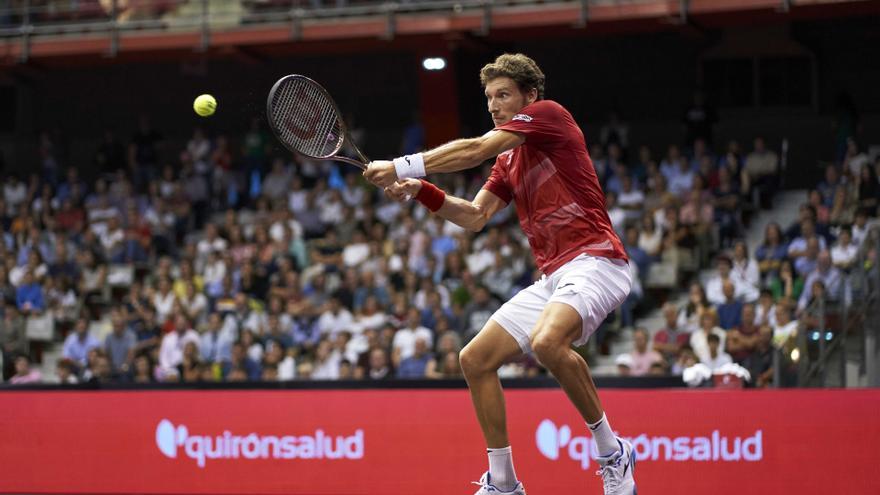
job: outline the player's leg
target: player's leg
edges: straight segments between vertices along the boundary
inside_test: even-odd
[[[475,410],[488,447],[489,469],[480,481],[478,495],[501,493],[525,495],[523,485],[519,483],[513,465],[512,454],[507,434],[505,402],[497,370],[504,363],[529,350],[529,335],[551,293],[543,280],[521,291],[497,311],[478,334],[460,353],[461,366],[469,386]]]
[[[531,345],[537,359],[551,371],[587,424],[597,448],[606,494],[633,494],[635,490],[632,470],[635,461],[630,443],[616,437],[602,408],[598,393],[585,360],[570,347],[583,344],[610,312],[622,303],[629,291],[631,283],[628,267],[625,263],[598,258],[586,258],[572,261],[554,274],[554,292],[531,333]]]
[[[489,468],[478,483],[481,487],[476,495],[500,492],[504,493],[525,493],[515,473],[506,424],[506,410],[502,387],[497,372],[498,368],[507,361],[522,353],[521,346],[502,326],[490,319],[480,332],[460,353],[460,363],[469,387],[474,408],[487,445]]]
[[[582,318],[574,308],[564,303],[550,302],[543,312],[532,334],[531,345],[536,358],[552,373],[586,422],[593,424],[602,419],[603,412],[596,387],[592,379],[589,368],[583,357],[571,348],[572,343],[582,335]]]
[[[489,449],[495,449],[509,446],[506,425],[506,416],[504,396],[497,371],[504,363],[523,353],[520,345],[502,326],[493,320],[489,320],[484,327],[476,336],[460,353],[460,364],[469,387],[475,411]]]

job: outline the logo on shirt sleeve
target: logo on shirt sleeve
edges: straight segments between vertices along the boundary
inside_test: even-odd
[[[526,122],[530,122],[534,119],[530,116],[525,114],[517,114],[513,116],[512,120],[516,121],[517,120],[523,121]]]

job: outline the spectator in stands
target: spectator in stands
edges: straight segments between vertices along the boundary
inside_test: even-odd
[[[353,323],[354,319],[351,313],[347,308],[343,307],[337,296],[332,296],[329,300],[326,310],[319,317],[317,324],[322,336],[326,336],[332,339],[339,332],[349,329]]]
[[[821,193],[823,204],[828,207],[832,207],[837,188],[842,184],[840,174],[836,166],[832,165],[828,165],[825,169],[825,173],[824,180],[817,186],[817,190]]]
[[[89,320],[85,317],[81,317],[76,320],[73,332],[67,336],[64,343],[62,353],[62,357],[71,361],[82,370],[86,366],[89,353],[92,349],[99,348],[101,344],[89,331]]]
[[[788,251],[788,245],[784,242],[780,226],[775,222],[770,222],[765,229],[765,234],[763,243],[758,247],[755,254],[755,258],[758,263],[761,276],[766,279],[773,277],[778,273],[780,266],[787,255]]]
[[[385,380],[393,377],[393,370],[390,365],[387,352],[382,348],[374,348],[369,352],[368,367],[364,374],[364,378],[371,380]]]
[[[747,304],[742,306],[742,312],[739,324],[727,330],[726,348],[735,362],[742,363],[756,347],[759,335],[760,327],[756,322],[755,305],[751,304]]]
[[[718,350],[722,353],[725,349],[726,332],[717,326],[718,317],[714,309],[705,310],[700,318],[700,328],[696,331],[692,332],[690,340],[690,345],[694,352],[701,362],[705,363],[710,361],[712,357],[710,351],[708,340],[709,335],[716,335],[719,339],[719,345]]]
[[[869,215],[867,211],[862,208],[855,212],[854,223],[852,226],[852,236],[854,244],[855,242],[860,248],[869,234],[868,233],[871,223],[869,223]]]
[[[430,354],[427,341],[423,338],[417,338],[415,342],[415,350],[413,355],[408,358],[402,360],[396,372],[397,378],[425,378],[428,365],[432,358]]]
[[[632,225],[627,228],[623,239],[624,243],[624,247],[631,263],[637,265],[640,278],[643,282],[647,279],[652,261],[650,256],[639,246],[639,229]]]
[[[707,299],[705,291],[699,282],[694,282],[689,286],[688,301],[679,313],[677,326],[689,332],[695,332],[699,327],[702,314],[713,307]]]
[[[841,228],[839,234],[837,242],[833,245],[830,252],[833,265],[840,270],[847,271],[852,268],[857,259],[859,247],[853,241],[850,227],[846,226]]]
[[[798,300],[798,310],[801,311],[814,299],[815,293],[813,289],[815,282],[820,281],[824,289],[824,295],[830,301],[837,301],[841,297],[844,282],[842,272],[832,264],[831,256],[828,251],[822,251],[818,256],[816,268],[807,276],[804,286],[809,289],[803,292]]]
[[[663,305],[662,310],[663,316],[665,320],[665,326],[656,332],[653,339],[653,349],[658,352],[666,359],[668,363],[672,363],[680,351],[683,346],[688,345],[690,337],[688,330],[679,326],[678,317],[678,308],[672,303],[668,302]]]
[[[652,364],[663,360],[663,357],[655,350],[649,348],[650,337],[646,329],[640,327],[635,329],[633,333],[634,343],[634,349],[629,353],[632,363],[630,370],[632,376],[643,376],[648,374]]]
[[[803,251],[804,255],[794,258],[793,256],[795,271],[800,275],[806,277],[816,268],[818,261],[819,254],[824,250],[821,248],[820,237],[813,236],[806,240],[806,249]]]
[[[420,324],[421,320],[418,308],[412,307],[407,311],[406,324],[395,333],[392,344],[392,361],[396,367],[399,367],[401,362],[406,359],[415,355],[415,350],[416,342],[420,339],[424,339],[428,347],[433,346],[433,335],[431,331]]]
[[[43,294],[42,286],[36,281],[33,273],[29,270],[24,273],[21,283],[16,290],[16,304],[18,309],[25,315],[37,315],[41,313],[45,310],[45,300]]]
[[[821,193],[816,189],[808,191],[808,204],[816,213],[816,220],[818,224],[825,225],[829,223],[831,216],[831,208],[825,205]]]
[[[314,367],[311,378],[321,380],[334,380],[339,379],[339,374],[340,364],[343,358],[341,354],[333,346],[330,340],[326,339],[322,339],[319,343],[315,353]]]
[[[718,185],[713,191],[715,198],[715,219],[720,227],[721,247],[728,247],[731,240],[738,237],[741,227],[740,194],[744,192],[731,171],[727,168],[721,168],[718,175]]]
[[[617,367],[617,371],[619,376],[632,376],[632,369],[633,363],[631,354],[627,353],[618,355],[615,361]]]
[[[487,288],[483,286],[478,286],[473,294],[473,300],[465,307],[461,322],[463,326],[462,330],[464,337],[469,338],[476,334],[488,321],[491,316],[500,306],[497,300],[493,298]]]
[[[110,333],[106,336],[104,345],[106,353],[110,361],[112,372],[117,375],[121,375],[127,372],[132,362],[133,357],[132,352],[136,343],[136,337],[133,331],[127,326],[125,317],[120,307],[113,311],[111,318],[112,328]]]
[[[156,380],[154,365],[150,357],[149,353],[143,353],[136,356],[130,374],[130,381],[134,383],[154,383]]]
[[[642,249],[653,260],[659,260],[663,246],[663,231],[655,222],[653,215],[646,214],[642,217],[641,228],[638,241],[638,247]]]
[[[871,216],[877,216],[878,210],[878,206],[880,206],[880,184],[875,167],[865,165],[861,170],[857,177],[858,189],[858,208],[862,209]]]
[[[743,308],[743,303],[735,298],[735,286],[732,280],[728,279],[722,283],[722,291],[725,299],[723,303],[716,305],[716,309],[719,319],[719,324],[723,330],[728,330],[739,326],[743,323],[741,319]]]
[[[222,317],[219,312],[214,312],[209,315],[207,325],[199,340],[201,356],[203,360],[208,363],[219,363],[230,359],[232,343],[234,342],[236,337],[232,331],[232,327],[224,326]]]
[[[751,378],[751,385],[757,388],[762,388],[767,386],[773,381],[773,348],[772,343],[773,331],[770,326],[764,326],[760,328],[755,348],[740,364],[749,371]]]
[[[678,355],[670,370],[671,374],[678,376],[682,375],[684,370],[699,363],[699,361],[690,345],[684,345]]]
[[[64,385],[79,384],[79,380],[76,374],[76,366],[71,361],[64,359],[60,359],[56,364],[56,377],[59,384]]]
[[[749,252],[747,247],[745,241],[739,240],[734,243],[731,272],[731,278],[739,284],[744,284],[756,288],[760,286],[761,280],[758,262],[754,259],[749,257]]]
[[[14,359],[16,355],[29,355],[29,342],[26,335],[26,320],[17,310],[13,305],[7,304],[0,319],[0,351],[2,351],[2,360],[3,364],[2,379],[8,379],[15,373],[14,368]]]
[[[770,286],[774,299],[778,301],[783,298],[793,300],[798,300],[802,295],[805,285],[805,281],[804,276],[795,271],[790,261],[786,260],[781,264],[779,277],[771,281]],[[819,249],[815,245],[814,249]]]
[[[15,373],[10,379],[10,383],[14,385],[19,384],[23,384],[40,383],[42,380],[42,376],[39,370],[33,369],[31,367],[31,362],[29,356],[21,354],[17,356],[14,361]]]
[[[776,323],[773,327],[773,342],[777,347],[782,348],[789,340],[793,340],[796,336],[798,329],[798,321],[792,318],[792,303],[787,300],[780,300],[776,306]]]
[[[163,373],[167,373],[176,368],[183,362],[183,350],[188,342],[192,342],[198,345],[199,337],[197,333],[191,328],[190,323],[184,315],[179,314],[174,317],[174,330],[165,334],[161,341],[159,356],[159,365]]]
[[[717,370],[723,366],[732,363],[732,359],[730,355],[720,349],[721,344],[721,340],[719,336],[715,334],[711,334],[707,336],[708,350],[708,355],[707,359],[700,361],[713,371]]]
[[[732,260],[726,256],[718,256],[716,263],[718,274],[712,277],[706,284],[706,295],[709,302],[717,306],[726,302],[726,298],[723,292],[723,283],[728,280],[733,283],[735,292],[735,297],[745,302],[753,302],[758,299],[759,293],[757,287],[746,282],[735,279],[732,275]]]
[[[758,303],[754,306],[755,310],[755,318],[754,323],[759,326],[770,325],[774,325],[776,321],[775,316],[776,312],[775,307],[775,303],[776,299],[773,293],[770,289],[762,289],[761,292]],[[788,271],[789,277],[791,274],[791,267],[789,262]],[[786,296],[786,299],[793,299],[789,296]]]
[[[248,380],[255,381],[260,379],[262,372],[259,364],[248,356],[245,345],[242,342],[238,341],[232,344],[229,360],[221,363],[222,374],[227,381],[246,381]]]
[[[772,197],[778,187],[779,165],[779,158],[777,154],[770,150],[766,149],[763,137],[756,137],[754,140],[754,147],[752,152],[748,154],[746,158],[743,172],[747,175],[751,188],[757,192],[762,207],[766,209],[772,207]]]

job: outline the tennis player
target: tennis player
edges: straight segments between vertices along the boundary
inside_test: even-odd
[[[470,230],[479,231],[493,215],[514,200],[521,227],[528,238],[542,278],[504,304],[460,354],[460,361],[488,448],[489,469],[480,480],[477,494],[526,494],[516,476],[506,428],[505,402],[497,371],[503,363],[530,351],[556,378],[585,421],[595,442],[605,494],[635,494],[634,474],[635,456],[630,443],[615,436],[602,407],[586,361],[570,347],[584,344],[609,313],[624,301],[632,286],[626,253],[609,220],[602,191],[582,133],[571,114],[558,103],[544,99],[544,74],[533,60],[523,54],[505,54],[482,68],[480,76],[495,128],[481,137],[457,140],[423,153],[370,163],[363,175],[374,184],[385,188],[387,196],[401,201],[410,196],[441,217]],[[451,196],[419,177],[434,173],[454,172],[474,167],[493,157],[497,157],[488,180],[473,201]]]

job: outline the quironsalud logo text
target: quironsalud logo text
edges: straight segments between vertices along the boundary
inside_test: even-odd
[[[358,428],[351,436],[332,436],[317,428],[313,435],[291,435],[279,436],[250,433],[246,435],[236,435],[228,430],[216,435],[205,435],[191,434],[185,425],[175,425],[167,419],[162,419],[156,428],[155,437],[157,447],[166,457],[177,459],[181,446],[185,456],[194,460],[200,468],[204,468],[208,460],[227,459],[241,459],[245,460],[272,459],[290,460],[295,459],[360,459],[364,457],[365,446],[364,431]]]
[[[632,442],[637,461],[713,461],[732,462],[747,461],[751,462],[760,461],[763,456],[763,430],[756,430],[754,435],[746,437],[731,437],[722,435],[719,430],[714,430],[707,436],[681,436],[677,437],[653,436],[643,433],[637,436],[624,438]],[[579,463],[582,469],[588,469],[591,458],[598,456],[593,440],[587,435],[573,436],[571,428],[567,425],[557,426],[552,420],[546,419],[539,424],[536,433],[536,442],[538,450],[548,459],[556,461],[565,453],[570,459]]]

